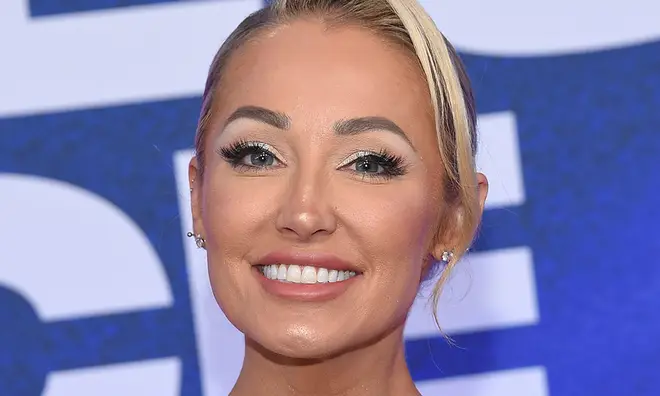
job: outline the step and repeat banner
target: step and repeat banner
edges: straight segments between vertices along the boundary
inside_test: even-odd
[[[210,293],[203,254],[184,234],[191,229],[186,175],[207,67],[220,43],[246,15],[264,5],[259,0],[205,1],[130,0],[4,0],[0,2],[0,396],[225,395],[231,387],[241,365],[243,338],[222,315]],[[458,344],[450,347],[435,329],[424,294],[416,303],[406,328],[407,358],[415,380],[424,395],[499,396],[656,396],[660,394],[660,224],[660,3],[654,0],[533,2],[522,0],[427,0],[422,2],[463,56],[473,80],[478,100],[481,148],[477,164],[491,179],[491,191],[476,248],[459,266],[441,302],[439,319]]]

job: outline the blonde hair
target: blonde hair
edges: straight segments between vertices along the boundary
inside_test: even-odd
[[[275,0],[271,5],[247,17],[228,38],[216,54],[211,65],[205,89],[195,143],[200,172],[204,169],[205,136],[211,120],[215,97],[221,81],[223,69],[234,50],[260,32],[300,18],[316,17],[327,23],[339,25],[351,24],[366,28],[373,32],[401,45],[416,59],[427,81],[435,117],[437,139],[446,177],[445,197],[455,210],[456,220],[452,221],[452,226],[460,226],[459,238],[454,238],[454,246],[446,247],[454,251],[453,258],[444,269],[433,290],[434,316],[437,324],[437,316],[435,311],[442,288],[452,268],[472,242],[479,223],[480,215],[475,169],[476,139],[476,113],[471,85],[462,63],[454,49],[438,29],[431,18],[416,0]],[[435,241],[446,236],[439,228]]]

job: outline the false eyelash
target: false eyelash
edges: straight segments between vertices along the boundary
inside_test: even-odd
[[[385,150],[381,149],[377,154],[376,158],[378,164],[382,166],[386,173],[391,176],[400,176],[406,173],[406,166],[404,165],[404,161],[401,156],[395,155],[390,153]]]
[[[233,166],[238,166],[244,157],[250,154],[255,154],[266,151],[272,155],[265,144],[257,142],[250,142],[243,140],[239,140],[225,147],[220,148],[216,151],[219,155]]]
[[[400,156],[392,154],[384,149],[382,149],[377,152],[365,152],[359,153],[342,167],[346,167],[355,163],[358,161],[366,159],[374,162],[383,168],[383,173],[377,174],[369,174],[353,171],[353,172],[362,176],[365,178],[375,178],[390,179],[395,177],[404,175],[407,171],[404,159]]]

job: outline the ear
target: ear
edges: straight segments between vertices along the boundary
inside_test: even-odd
[[[445,219],[444,223],[437,237],[431,250],[433,258],[438,262],[445,251],[452,251],[459,245],[462,237],[461,232],[464,222],[465,217],[464,208],[459,206],[451,206],[446,209],[447,213],[444,213]],[[477,172],[476,177],[477,185],[478,215],[480,219],[482,217],[488,192],[488,181],[485,175]]]
[[[197,235],[198,234],[205,235],[202,217],[201,202],[202,197],[201,188],[202,184],[200,175],[202,174],[196,156],[193,156],[189,163],[188,174],[191,198],[191,211],[193,223],[193,228],[192,232]]]
[[[480,211],[479,215],[482,216],[484,211],[485,203],[488,193],[489,187],[489,183],[487,178],[484,174],[480,172],[476,174],[478,193],[478,198],[480,207]]]

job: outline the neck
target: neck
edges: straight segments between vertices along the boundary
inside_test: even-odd
[[[403,337],[403,325],[374,343],[325,359],[304,360],[287,358],[267,351],[250,339],[246,339],[245,357],[240,375],[230,396],[241,396],[245,395],[256,396],[266,395],[281,396],[365,396],[369,395],[388,396],[419,395],[411,377],[405,359]]]

